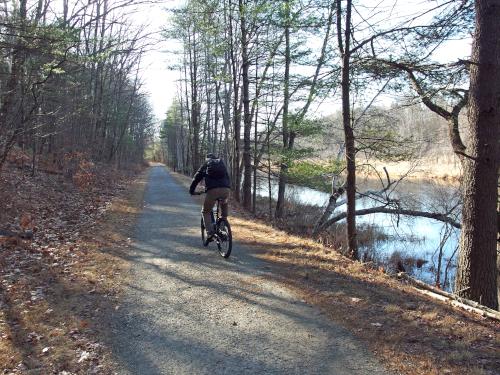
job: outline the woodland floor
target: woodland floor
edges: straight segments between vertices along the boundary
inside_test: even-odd
[[[112,374],[110,352],[102,343],[97,333],[102,329],[98,317],[102,312],[115,307],[121,287],[122,273],[126,272],[128,264],[113,251],[126,251],[128,245],[127,230],[134,226],[135,216],[141,206],[143,189],[140,178],[132,182],[138,171],[125,174],[105,169],[84,189],[78,188],[74,182],[58,175],[39,172],[33,178],[29,171],[7,166],[0,179],[0,374]],[[14,234],[34,231],[33,240],[20,238]]]
[[[86,190],[81,190],[59,176],[40,173],[33,177],[19,169],[6,169],[0,180],[0,229],[16,233],[35,229],[33,240],[0,235],[0,371],[6,374],[116,374],[116,356],[104,336],[107,329],[105,318],[124,308],[123,291],[131,265],[126,255],[131,247],[130,233],[142,208],[142,198],[145,186],[145,174],[132,181],[131,176],[117,175],[100,180]],[[235,257],[239,247],[252,250],[255,256],[267,262],[266,277],[290,288],[307,303],[318,306],[324,315],[362,341],[392,372],[404,374],[497,374],[500,367],[500,324],[450,307],[417,294],[413,289],[366,265],[352,262],[312,241],[305,240],[274,229],[233,206],[231,219],[235,240]],[[189,183],[189,178],[175,174],[176,179],[185,186]]]

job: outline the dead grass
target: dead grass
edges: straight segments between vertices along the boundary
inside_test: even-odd
[[[330,318],[348,329],[365,342],[371,349],[389,368],[398,373],[415,375],[444,374],[497,374],[500,367],[500,324],[450,307],[419,294],[411,287],[389,277],[385,273],[366,264],[351,261],[335,252],[311,240],[302,238],[271,227],[268,223],[257,219],[240,209],[233,202],[230,219],[236,244],[234,251],[238,251],[238,244],[251,249],[260,257],[272,262],[276,279],[285,282],[307,301],[320,307]],[[190,178],[174,173],[174,177],[185,186],[189,186]]]
[[[140,210],[144,180],[144,175],[136,181],[129,194],[124,186],[132,180],[127,178],[114,181],[105,189],[82,193],[68,184],[60,184],[54,178],[41,175],[21,192],[9,192],[7,184],[3,184],[2,195],[18,196],[19,202],[12,201],[9,212],[4,212],[0,225],[16,229],[14,221],[20,212],[30,211],[34,213],[38,228],[34,242],[23,241],[16,246],[0,247],[0,274],[2,278],[0,290],[0,367],[4,373],[27,374],[47,374],[64,372],[78,374],[111,374],[113,367],[110,351],[99,341],[97,334],[99,321],[95,318],[104,310],[117,307],[120,287],[128,266],[121,252],[125,251],[129,241],[126,234],[133,225],[136,215]],[[26,175],[16,172],[7,176],[26,186],[31,180]],[[53,186],[60,190],[55,192]]]
[[[390,175],[394,179],[408,175],[409,170],[411,172],[408,178],[413,179],[433,180],[440,181],[457,182],[461,179],[462,171],[458,158],[451,153],[451,157],[433,158],[423,158],[418,160],[393,162],[394,163],[380,162],[370,162],[380,175],[384,175],[383,167],[386,167]]]

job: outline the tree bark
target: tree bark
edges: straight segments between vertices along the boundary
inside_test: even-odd
[[[329,198],[328,204],[323,213],[315,225],[312,232],[313,236],[317,235],[329,226],[324,225],[331,216],[337,207],[336,203],[339,197],[343,194],[345,190],[345,186],[341,186],[336,189],[332,181],[332,193]]]
[[[287,152],[290,147],[290,141],[289,121],[288,117],[289,111],[289,96],[290,98],[289,89],[290,67],[291,58],[290,43],[290,27],[289,23],[290,17],[290,4],[289,0],[285,0],[286,11],[285,28],[285,61],[284,84],[284,95],[282,128],[283,136],[283,151]],[[284,214],[284,210],[285,194],[288,169],[288,162],[284,156],[282,156],[283,161],[280,166],[278,189],[278,196],[276,205],[275,218],[282,218]]]
[[[198,81],[197,83],[198,75],[197,50],[196,32],[193,29],[192,42],[190,50],[190,68],[191,90],[191,123],[193,135],[192,152],[192,167],[193,171],[197,170],[200,165],[200,150],[199,143],[200,121],[199,109],[200,105],[198,101]]]
[[[22,129],[23,123],[22,116],[20,114],[21,106],[19,97],[23,95],[20,91],[19,84],[24,78],[22,76],[23,68],[26,58],[26,52],[23,43],[23,36],[26,27],[27,5],[26,0],[21,0],[19,4],[19,10],[20,27],[13,43],[11,67],[4,92],[6,93],[1,96],[0,121],[0,173],[15,142]]]
[[[497,198],[500,113],[500,37],[500,0],[476,0],[476,28],[472,50],[469,116],[470,140],[467,149],[467,157],[464,163],[462,225],[456,283],[456,294],[475,301],[494,309],[498,308],[496,280]]]
[[[346,0],[344,40],[342,44],[341,40],[342,36],[341,24],[338,21],[339,47],[342,57],[341,83],[342,95],[342,108],[343,126],[345,142],[345,152],[347,176],[346,180],[347,212],[347,230],[348,250],[349,256],[354,259],[358,259],[357,239],[356,228],[356,188],[355,139],[352,125],[350,97],[350,61],[351,53],[350,49],[351,35],[351,22],[352,0]],[[337,19],[341,19],[341,2],[337,0]]]
[[[229,9],[229,30],[228,30],[230,49],[230,55],[232,75],[233,93],[233,127],[234,131],[233,148],[232,173],[233,183],[233,189],[234,197],[237,201],[241,201],[241,194],[240,190],[241,184],[240,155],[240,147],[241,139],[240,141],[241,129],[241,113],[239,103],[239,84],[236,53],[235,48],[235,38],[233,35],[233,24],[232,9]]]
[[[255,111],[252,110],[255,116],[254,119],[254,138],[253,171],[253,179],[252,202],[252,211],[255,215],[256,212],[257,200],[257,176],[258,162],[257,158],[258,148],[258,124],[259,110],[258,101],[259,99],[257,95],[258,85],[259,63],[258,65],[259,60],[256,56],[255,63],[255,89],[256,95],[253,107]],[[256,44],[258,47],[258,39]]]
[[[243,86],[242,91],[242,97],[244,116],[243,120],[244,124],[243,165],[244,169],[243,190],[243,207],[250,210],[252,202],[251,184],[252,174],[251,151],[251,141],[250,137],[252,124],[252,120],[250,110],[249,85],[249,69],[250,63],[248,53],[248,41],[245,5],[243,0],[239,0],[240,25],[241,31],[242,64],[242,82]]]

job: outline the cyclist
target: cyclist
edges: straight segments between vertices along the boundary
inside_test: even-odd
[[[223,160],[212,153],[207,153],[205,162],[194,175],[189,191],[192,196],[195,192],[196,187],[203,178],[205,181],[205,186],[206,196],[202,208],[202,212],[206,230],[209,238],[214,235],[215,231],[214,225],[211,214],[214,205],[217,199],[222,199],[221,206],[221,217],[225,219],[228,215],[228,200],[230,192],[230,180],[228,172]]]

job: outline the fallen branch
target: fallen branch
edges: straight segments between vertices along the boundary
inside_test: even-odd
[[[412,210],[397,208],[390,208],[386,206],[379,206],[370,208],[358,210],[354,211],[356,216],[360,216],[372,214],[377,213],[385,213],[390,214],[411,216],[418,217],[423,217],[428,218],[447,223],[460,230],[461,225],[452,218],[445,214],[428,212],[424,211]],[[324,229],[337,222],[346,218],[347,214],[346,212],[342,212],[326,221],[323,226]]]
[[[334,223],[346,217],[346,213],[340,214],[332,218],[334,211],[339,207],[347,203],[347,199],[338,200],[346,189],[346,183],[336,189],[337,180],[340,176],[336,175],[332,178],[332,193],[322,215],[315,225],[312,234],[315,236],[326,229]],[[384,166],[383,168],[387,182],[385,185],[381,174],[375,169],[383,188],[377,191],[371,190],[356,193],[356,199],[369,198],[380,203],[386,202],[385,206],[380,206],[385,210],[389,210],[386,205],[396,203],[397,201],[389,197],[391,188],[397,186],[407,175],[401,176],[398,180],[392,181],[387,170]],[[453,226],[460,225],[444,214],[424,213],[425,215],[420,211],[398,209],[398,211],[387,212],[392,214],[396,213],[414,216],[421,216],[433,218],[439,220],[437,217],[448,218],[453,222],[449,222]],[[366,215],[374,212],[360,210],[355,212],[355,215]]]
[[[0,229],[0,241],[4,241],[7,239],[12,238],[29,239],[29,240],[33,239],[34,234],[32,230],[27,230],[20,232],[15,232],[7,230],[4,230]]]
[[[339,206],[337,203],[338,198],[344,193],[345,189],[345,185],[343,185],[334,190],[334,182],[332,182],[332,188],[333,192],[329,199],[329,201],[322,215],[315,225],[313,231],[313,235],[316,235],[324,229],[324,224],[327,219],[332,215],[335,209]]]
[[[36,168],[36,172],[40,172],[53,175],[63,175],[65,174],[61,171],[49,169],[41,168]],[[24,170],[30,170],[33,168],[29,165],[25,165],[23,166],[16,166],[17,169]]]
[[[461,298],[453,294],[447,292],[415,279],[405,273],[398,273],[397,275],[398,279],[402,279],[409,282],[419,293],[423,294],[435,299],[448,303],[454,307],[496,320],[500,321],[500,312],[489,308],[478,303],[467,299]]]

